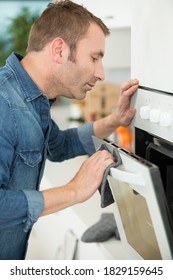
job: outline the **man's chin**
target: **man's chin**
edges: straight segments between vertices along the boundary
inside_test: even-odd
[[[79,97],[76,99],[81,100],[82,100],[86,98],[86,97],[89,92],[88,90],[84,92],[79,95],[81,96],[77,96]]]

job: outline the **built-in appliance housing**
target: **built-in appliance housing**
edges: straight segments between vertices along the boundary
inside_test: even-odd
[[[124,246],[127,258],[132,259],[173,259],[173,233],[172,229],[173,209],[173,78],[173,35],[172,31],[173,21],[172,10],[173,12],[173,1],[169,0],[148,0],[142,1],[134,0],[131,30],[131,78],[138,78],[140,86],[132,98],[131,107],[136,107],[136,114],[132,122],[134,129],[135,138],[134,153],[130,153],[124,150],[120,147],[117,147],[123,163],[116,168],[112,168],[109,177],[109,184],[115,200],[114,207],[115,218],[120,232],[121,241]],[[107,142],[107,145],[113,149],[117,145]],[[95,140],[96,148],[100,144]],[[152,241],[150,244],[150,237]]]

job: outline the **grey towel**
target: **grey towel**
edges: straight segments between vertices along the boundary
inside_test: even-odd
[[[121,158],[116,148],[115,148],[112,153],[115,158],[115,163],[110,164],[106,169],[104,174],[102,182],[98,190],[99,190],[101,197],[101,207],[104,208],[108,206],[114,202],[114,198],[113,198],[111,190],[109,186],[108,179],[107,181],[107,176],[108,176],[110,172],[110,168],[119,166],[122,163]],[[111,151],[107,148],[106,144],[102,144],[98,150],[104,150],[104,149],[110,152]]]

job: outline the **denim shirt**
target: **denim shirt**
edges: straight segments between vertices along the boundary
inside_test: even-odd
[[[19,54],[12,53],[7,60],[5,66],[0,69],[0,106],[1,110],[0,125],[0,259],[23,259],[25,256],[30,230],[39,217],[44,207],[44,202],[42,193],[39,189],[40,182],[42,178],[46,159],[57,162],[72,158],[79,155],[90,154],[94,153],[94,147],[92,139],[93,129],[93,123],[88,123],[83,125],[78,128],[72,128],[62,131],[59,128],[50,117],[50,106],[51,102],[35,84],[21,65],[20,61],[22,58]]]

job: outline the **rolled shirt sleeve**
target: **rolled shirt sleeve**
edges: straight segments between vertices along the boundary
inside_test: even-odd
[[[3,188],[0,188],[0,230],[7,230],[11,229],[15,227],[22,226],[25,232],[27,232],[37,220],[39,217],[44,208],[44,201],[43,197],[42,192],[36,191],[27,191],[29,190],[19,191],[7,190]]]
[[[90,155],[94,153],[95,151],[95,149],[92,137],[93,133],[93,122],[88,122],[90,123],[87,123],[79,127],[78,128],[78,134],[80,141],[82,144],[87,154]]]
[[[27,232],[38,219],[40,217],[42,210],[43,212],[44,206],[44,200],[42,192],[38,191],[28,190],[22,190],[26,198],[27,202],[27,213],[26,217],[23,222],[24,222],[24,231]]]

